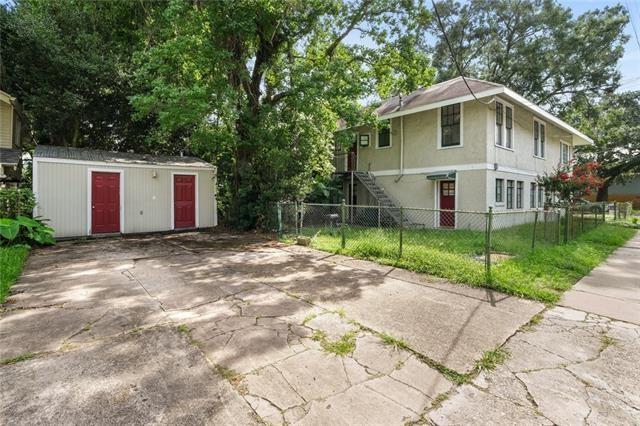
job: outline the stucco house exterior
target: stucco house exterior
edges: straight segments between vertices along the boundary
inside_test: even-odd
[[[36,199],[35,216],[41,216],[49,220],[57,238],[112,234],[141,233],[190,229],[209,228],[217,225],[216,186],[216,166],[197,158],[182,156],[159,156],[66,147],[39,145],[35,148],[33,162],[33,189]]]
[[[19,184],[21,175],[22,142],[25,134],[22,124],[22,110],[20,105],[15,98],[11,96],[6,92],[0,91],[0,188],[7,187],[14,187]]]
[[[336,173],[344,178],[343,191],[348,204],[416,207],[486,212],[490,206],[496,211],[516,211],[543,207],[545,194],[536,185],[536,176],[552,171],[559,163],[569,161],[576,146],[594,143],[591,139],[566,123],[501,84],[466,78],[473,95],[461,77],[401,96],[395,96],[385,101],[375,110],[383,125],[379,129],[363,126],[347,129],[355,133],[354,142],[348,151],[337,149],[335,157]]]

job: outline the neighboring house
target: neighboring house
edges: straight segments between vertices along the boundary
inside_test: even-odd
[[[56,237],[74,237],[87,235],[137,233],[213,227],[217,225],[216,189],[216,167],[204,161],[193,157],[156,156],[85,149],[38,145],[35,149],[33,161],[33,188],[37,203],[34,214],[50,220],[49,224],[54,228]]]
[[[615,184],[610,186],[608,190],[608,201],[631,202],[634,209],[639,210],[640,208],[640,174],[636,174],[633,178],[623,184]]]
[[[22,142],[24,131],[22,124],[22,110],[15,98],[0,90],[0,188],[17,186],[20,182],[21,174]]]
[[[466,79],[477,99],[471,93],[460,77],[402,96],[396,96],[383,102],[375,111],[384,125],[379,130],[363,126],[348,129],[355,132],[354,144],[348,152],[336,152],[336,172],[344,177],[344,193],[348,204],[399,206],[486,212],[490,206],[497,211],[515,211],[544,207],[544,193],[536,184],[536,176],[552,171],[559,163],[569,161],[576,146],[594,143],[591,139],[561,120],[502,85],[475,79]],[[434,221],[436,226],[461,226],[453,215],[442,215]]]

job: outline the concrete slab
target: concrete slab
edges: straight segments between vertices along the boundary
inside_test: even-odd
[[[139,333],[129,334],[115,339],[46,357],[0,367],[0,424],[47,424],[53,422],[61,424],[145,424],[150,423],[213,424],[257,424],[249,408],[222,377],[216,375],[196,348],[188,344],[184,337],[172,329],[160,328]]]
[[[570,291],[566,292],[559,303],[560,305],[640,325],[640,272],[640,234],[636,234],[626,245],[616,250],[604,263],[597,267],[588,275],[580,280]]]

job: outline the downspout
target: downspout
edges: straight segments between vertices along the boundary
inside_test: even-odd
[[[401,180],[404,174],[404,116],[400,116],[400,174],[396,179],[395,181],[396,183]]]

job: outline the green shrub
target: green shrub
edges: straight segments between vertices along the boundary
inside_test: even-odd
[[[56,243],[53,237],[54,230],[46,225],[40,220],[18,215],[15,219],[7,218],[0,218],[0,245],[23,244],[47,245]]]
[[[35,206],[35,198],[33,192],[29,189],[21,188],[19,189],[4,189],[0,190],[0,218],[8,218],[13,219],[19,216],[31,216],[33,210]]]

